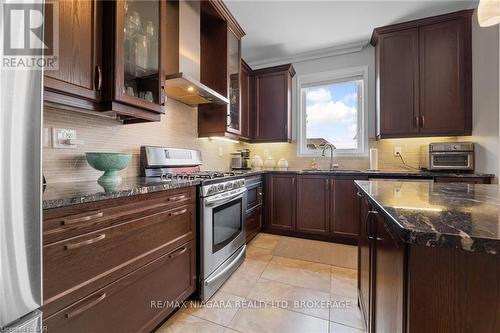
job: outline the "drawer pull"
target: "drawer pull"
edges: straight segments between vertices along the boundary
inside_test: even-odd
[[[184,247],[172,253],[168,256],[171,260],[172,259],[179,256],[183,254],[187,251],[188,248],[186,247]]]
[[[63,225],[69,225],[81,222],[84,222],[103,217],[103,212],[94,212],[90,215],[70,219],[66,219],[63,221]]]
[[[65,316],[67,318],[71,318],[76,316],[86,311],[95,306],[99,303],[103,301],[106,297],[106,293],[103,293],[99,295],[99,297],[83,306],[73,311],[66,313]]]
[[[102,234],[94,238],[83,241],[76,243],[66,244],[65,248],[66,250],[70,250],[93,244],[104,239],[105,239],[106,235],[104,234]]]
[[[176,196],[167,198],[167,201],[172,202],[174,202],[186,199],[186,195],[178,195],[180,196]]]
[[[169,216],[178,216],[186,213],[187,211],[186,207],[185,209],[181,209],[183,210],[176,211],[169,213]]]

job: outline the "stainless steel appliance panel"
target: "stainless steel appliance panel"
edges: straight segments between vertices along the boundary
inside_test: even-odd
[[[3,328],[40,307],[42,303],[41,250],[41,138],[43,74],[41,70],[18,69],[14,70],[1,70],[0,81],[0,242],[0,327]]]

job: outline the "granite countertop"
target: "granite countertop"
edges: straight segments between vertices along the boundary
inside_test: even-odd
[[[116,188],[106,190],[95,181],[87,181],[60,183],[51,183],[46,185],[43,194],[43,200],[42,205],[43,209],[58,208],[78,204],[102,200],[126,197],[178,188],[192,186],[201,184],[199,180],[179,180],[165,181],[153,180],[142,177],[133,177],[129,178],[124,178],[121,184]]]
[[[450,183],[414,182],[394,181],[356,181],[357,186],[367,195],[369,199],[391,223],[387,223],[390,233],[407,243],[426,246],[460,248],[467,251],[500,254],[500,187],[496,185]]]
[[[130,196],[188,186],[198,185],[202,182],[198,180],[162,181],[154,180],[142,177],[123,178],[123,182],[115,189],[108,189],[107,191],[95,181],[85,181],[62,183],[49,183],[46,187],[43,194],[43,209],[57,208],[72,205],[96,201]],[[492,177],[495,175],[487,174],[480,174],[460,173],[462,174],[410,171],[374,171],[352,170],[308,170],[290,169],[286,171],[237,171],[235,176],[226,178],[226,180],[241,177],[246,177],[268,173],[299,174],[315,174],[337,176],[360,176],[417,179],[432,179],[437,176],[452,177]]]

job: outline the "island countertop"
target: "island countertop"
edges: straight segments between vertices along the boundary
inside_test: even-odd
[[[386,223],[390,231],[406,243],[436,247],[443,247],[460,248],[467,251],[496,254],[500,253],[500,185],[418,182],[392,181],[356,181],[357,185],[379,212],[383,214],[390,223]]]

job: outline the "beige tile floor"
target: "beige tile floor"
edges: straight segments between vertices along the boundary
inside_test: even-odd
[[[362,317],[357,305],[357,274],[355,267],[357,260],[357,247],[260,233],[247,247],[247,255],[245,261],[209,302],[203,306],[192,303],[181,309],[158,329],[157,333],[215,332],[272,333],[357,333],[364,332]]]

